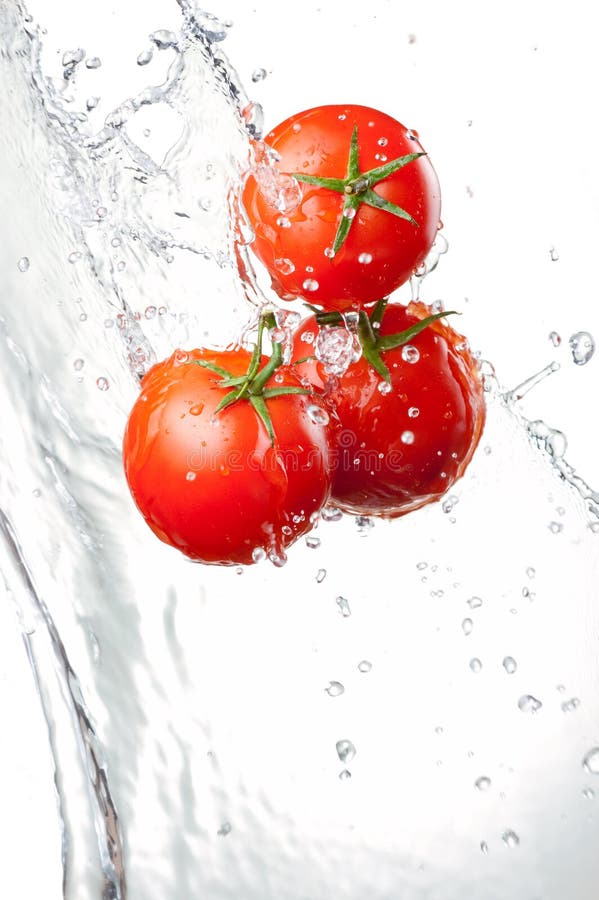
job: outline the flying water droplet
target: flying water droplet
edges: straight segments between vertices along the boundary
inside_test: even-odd
[[[523,695],[518,701],[518,706],[521,711],[528,714],[536,714],[542,707],[542,702],[533,696],[531,695]]]
[[[337,741],[336,746],[337,754],[341,762],[345,764],[352,761],[356,754],[356,748],[350,740],[345,739]]]
[[[551,247],[549,253],[551,261],[558,261],[559,259],[559,254],[555,247]]]
[[[327,573],[326,569],[320,568],[322,569],[319,569],[316,575],[316,580],[319,584],[323,582],[325,578]]]
[[[520,839],[516,832],[512,830],[507,830],[502,834],[502,839],[504,843],[508,848],[513,849],[517,848],[520,843]]]
[[[333,522],[340,521],[343,515],[344,514],[340,510],[333,506],[326,506],[321,512],[321,516],[324,521],[329,522]]]
[[[84,365],[84,360],[80,358],[77,359],[73,361],[73,368],[77,371],[81,371]]]
[[[573,360],[576,365],[585,365],[593,356],[596,348],[594,339],[590,333],[582,331],[572,335],[569,340],[569,344]]]
[[[342,781],[346,781],[350,780],[352,776],[350,771],[346,769],[343,769],[339,774],[339,779]]]
[[[265,550],[261,547],[255,547],[252,552],[252,558],[254,563],[262,562],[266,558],[266,554]]]
[[[462,630],[465,636],[469,636],[473,630],[473,621],[469,618],[465,618],[462,622]]]
[[[478,658],[474,658],[470,660],[469,665],[470,668],[473,673],[478,674],[482,669],[482,661]]]
[[[102,64],[100,58],[96,56],[87,59],[85,63],[86,68],[91,70],[95,69],[100,68]]]
[[[590,800],[594,799],[595,795],[595,791],[591,788],[585,788],[582,792],[583,795],[586,799]]]
[[[336,603],[339,609],[340,614],[344,617],[350,617],[351,613],[350,605],[348,600],[342,596],[338,596],[336,599]]]
[[[481,792],[485,792],[489,790],[491,786],[491,779],[486,776],[481,776],[473,783],[476,789]]]
[[[471,609],[475,609],[480,608],[483,604],[483,599],[477,596],[472,596],[467,600],[467,604]]]
[[[17,265],[20,272],[24,273],[28,271],[30,267],[30,261],[28,257],[24,256],[19,259]]]
[[[337,681],[329,681],[329,684],[325,691],[330,697],[336,697],[340,696],[344,693],[345,689],[343,684]]]
[[[587,753],[583,759],[583,768],[588,774],[599,775],[599,747],[594,747]]]
[[[267,71],[263,68],[258,68],[253,71],[251,76],[252,82],[256,83],[264,80],[267,76]]]
[[[316,549],[320,547],[321,543],[321,539],[313,535],[309,535],[305,537],[305,542],[308,548],[312,549]]]
[[[232,831],[232,827],[229,822],[225,821],[220,827],[217,832],[218,836],[224,837],[228,835]]]
[[[565,713],[571,713],[576,711],[580,706],[581,700],[577,697],[573,697],[567,701],[564,701],[561,705],[561,710]]]
[[[153,55],[153,49],[148,49],[141,52],[137,57],[136,61],[138,66],[143,66],[147,65],[152,61]]]
[[[371,671],[372,667],[372,663],[367,660],[363,660],[358,663],[358,670],[362,673],[367,673]]]
[[[554,347],[558,348],[561,344],[561,336],[555,331],[551,331],[549,334],[549,339]]]
[[[109,382],[107,378],[100,376],[96,381],[96,385],[100,391],[107,391],[109,388]]]

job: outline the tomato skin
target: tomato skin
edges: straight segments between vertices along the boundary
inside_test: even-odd
[[[400,347],[384,352],[382,357],[391,374],[391,392],[380,393],[381,378],[363,357],[349,366],[345,374],[334,380],[326,397],[338,421],[331,502],[346,513],[395,518],[441,498],[463,474],[471,459],[481,436],[485,419],[483,387],[477,364],[462,336],[438,319],[407,344],[418,351],[417,362],[405,361],[414,355]],[[408,307],[396,304],[387,306],[380,329],[380,335],[397,334],[432,312],[423,303],[410,303]],[[318,390],[326,389],[327,376],[322,363],[310,361],[297,364],[298,373],[313,383]],[[294,355],[297,360],[306,358],[306,334],[318,332],[315,317],[309,317],[299,328],[294,340]]]
[[[282,212],[268,201],[251,173],[242,198],[255,235],[251,248],[269,271],[275,292],[284,300],[303,298],[327,310],[343,310],[372,303],[391,292],[408,280],[427,255],[438,231],[441,211],[439,182],[428,157],[423,156],[376,184],[374,191],[405,210],[418,222],[417,226],[390,213],[361,203],[344,244],[332,259],[324,254],[333,244],[343,205],[343,196],[331,190],[301,183],[301,204],[292,211]],[[401,156],[424,151],[415,133],[384,113],[358,105],[319,106],[294,115],[266,135],[265,142],[280,155],[278,171],[289,175],[296,173],[333,178],[346,178],[348,155],[353,128],[357,124],[360,171],[367,171]]]
[[[249,564],[256,561],[252,551],[259,547],[275,561],[283,557],[284,549],[312,527],[311,517],[327,502],[331,490],[329,429],[313,421],[307,408],[317,402],[313,397],[295,394],[274,397],[266,401],[276,437],[273,447],[264,425],[248,401],[241,400],[215,414],[216,408],[227,392],[217,385],[221,377],[210,370],[191,363],[195,360],[208,360],[238,376],[246,373],[251,355],[245,350],[217,351],[201,350],[176,351],[170,358],[154,366],[143,379],[140,394],[132,410],[124,433],[123,452],[125,474],[133,497],[146,522],[158,537],[196,561],[222,565]],[[298,380],[288,369],[280,368],[271,387],[298,386]]]

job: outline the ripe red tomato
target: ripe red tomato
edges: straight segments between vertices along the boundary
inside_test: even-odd
[[[327,502],[331,488],[329,435],[326,426],[327,415],[314,398],[298,393],[266,399],[274,433],[273,443],[256,410],[244,399],[216,412],[216,408],[228,392],[220,384],[222,376],[194,361],[208,361],[238,377],[248,372],[251,354],[242,348],[232,351],[180,350],[148,371],[126,426],[123,449],[125,473],[133,497],[146,522],[159,538],[195,560],[212,564],[250,564],[267,554],[276,564],[284,560],[284,549],[313,527],[312,517]],[[299,381],[289,369],[282,367],[268,383],[267,388],[298,387]]]
[[[390,518],[397,517],[441,498],[464,472],[478,443],[485,420],[483,388],[477,365],[463,337],[438,319],[404,345],[380,353],[390,375],[390,384],[384,382],[363,356],[342,375],[329,381],[323,363],[312,360],[297,363],[297,371],[324,392],[338,420],[331,503],[346,512]],[[431,311],[422,303],[412,303],[407,307],[395,304],[387,307],[378,333],[382,337],[401,332],[429,315]],[[294,354],[298,361],[305,358],[319,327],[314,317],[308,317],[295,335]]]
[[[292,116],[272,130],[264,140],[278,155],[279,178],[265,159],[258,163],[248,178],[242,199],[256,236],[251,246],[270,274],[275,292],[285,300],[304,298],[323,309],[343,309],[370,304],[401,286],[425,258],[438,232],[440,216],[440,191],[436,174],[418,139],[418,135],[384,113],[362,106],[321,106]],[[315,179],[326,179],[327,187],[313,183]]]

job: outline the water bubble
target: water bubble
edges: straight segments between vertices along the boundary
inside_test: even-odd
[[[418,362],[420,358],[420,354],[419,350],[415,346],[408,344],[403,346],[401,354],[404,361],[408,363],[413,364]]]
[[[478,658],[474,658],[470,660],[469,665],[470,668],[473,673],[478,674],[482,669],[482,661]]]
[[[392,392],[392,385],[388,382],[384,381],[380,381],[377,386],[378,392],[385,396]]]
[[[252,559],[255,564],[262,561],[266,558],[266,554],[265,550],[261,547],[255,547],[252,552]]]
[[[263,68],[258,68],[253,71],[251,76],[252,82],[256,83],[264,80],[267,76],[267,71]]]
[[[277,258],[274,262],[275,267],[281,274],[286,275],[292,274],[295,270],[295,266],[293,262],[287,258]]]
[[[337,681],[329,681],[329,684],[325,691],[330,697],[337,697],[343,694],[345,690],[344,685]]]
[[[303,281],[302,287],[305,291],[312,292],[317,291],[319,287],[319,283],[314,279],[310,278]]]
[[[317,571],[316,578],[316,580],[319,584],[323,582],[327,574],[327,570],[323,568],[322,568]]]
[[[419,408],[417,407],[410,407],[408,410],[408,417],[411,418],[417,418],[420,412]]]
[[[518,707],[522,712],[530,714],[536,714],[542,707],[542,702],[533,696],[528,694],[520,697],[518,701]]]
[[[580,706],[581,700],[577,697],[573,697],[567,701],[564,701],[561,705],[561,710],[565,713],[571,713],[576,711]]]
[[[100,376],[96,381],[96,385],[99,390],[103,391],[107,391],[109,388],[109,382],[106,377]]]
[[[551,261],[555,261],[559,260],[559,254],[555,247],[551,247],[549,253]]]
[[[342,763],[347,763],[352,761],[356,754],[356,749],[351,740],[344,739],[337,741],[336,746],[337,755]]]
[[[307,415],[314,424],[326,426],[330,420],[329,415],[325,409],[314,404],[312,404],[307,407]]]
[[[400,441],[406,445],[410,445],[414,443],[415,437],[413,432],[408,430],[404,430],[401,435]]]
[[[599,747],[594,747],[584,757],[582,762],[584,770],[590,774],[599,775]]]
[[[466,617],[462,622],[461,626],[463,632],[465,636],[469,636],[472,632],[474,627],[472,619]]]
[[[83,368],[84,364],[84,360],[80,358],[77,359],[73,361],[73,367],[76,371],[80,371]]]
[[[486,776],[479,776],[474,783],[475,788],[480,792],[484,792],[488,791],[491,786],[491,779]]]
[[[224,821],[220,827],[217,832],[218,836],[224,837],[228,835],[233,830],[231,825],[228,821]]]
[[[573,360],[576,365],[585,365],[593,357],[595,350],[595,341],[591,334],[587,332],[582,331],[574,334],[569,338],[569,344]]]
[[[190,482],[195,480],[196,478],[196,473],[192,471],[188,471],[186,474],[186,480]]]
[[[520,842],[520,839],[516,832],[512,830],[507,830],[502,834],[502,839],[504,843],[508,848],[513,849],[519,846]]]
[[[367,673],[371,671],[372,667],[372,663],[367,660],[363,660],[358,663],[357,669],[362,673]]]
[[[348,600],[342,596],[338,596],[335,601],[339,609],[340,614],[344,617],[350,617],[351,613],[350,605]]]
[[[358,262],[364,265],[367,265],[371,263],[373,258],[372,254],[366,252],[362,252],[358,257]]]

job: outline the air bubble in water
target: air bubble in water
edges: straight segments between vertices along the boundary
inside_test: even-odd
[[[350,605],[348,600],[342,596],[338,596],[336,599],[336,603],[339,609],[340,614],[344,617],[350,617],[351,613]]]
[[[20,272],[24,273],[28,271],[30,267],[30,262],[28,257],[24,256],[18,260],[17,266]]]
[[[583,759],[583,769],[590,774],[599,775],[599,747],[594,747],[587,753]]]
[[[542,702],[533,696],[531,695],[523,695],[518,701],[518,707],[523,713],[533,714],[537,713],[542,707]]]
[[[569,344],[573,360],[576,365],[585,365],[593,357],[595,350],[595,341],[591,334],[587,332],[581,331],[572,335],[569,340]]]
[[[401,355],[403,360],[408,363],[413,364],[418,362],[420,358],[420,354],[419,350],[414,345],[406,344],[402,349]]]
[[[347,763],[352,761],[356,755],[356,751],[355,747],[351,741],[346,739],[337,741],[336,746],[337,755],[342,763]]]
[[[502,839],[504,843],[508,848],[513,849],[519,846],[520,842],[520,839],[516,832],[512,830],[507,830],[502,834]]]
[[[337,681],[331,680],[329,684],[325,691],[330,697],[337,697],[343,694],[345,690],[344,685]]]

